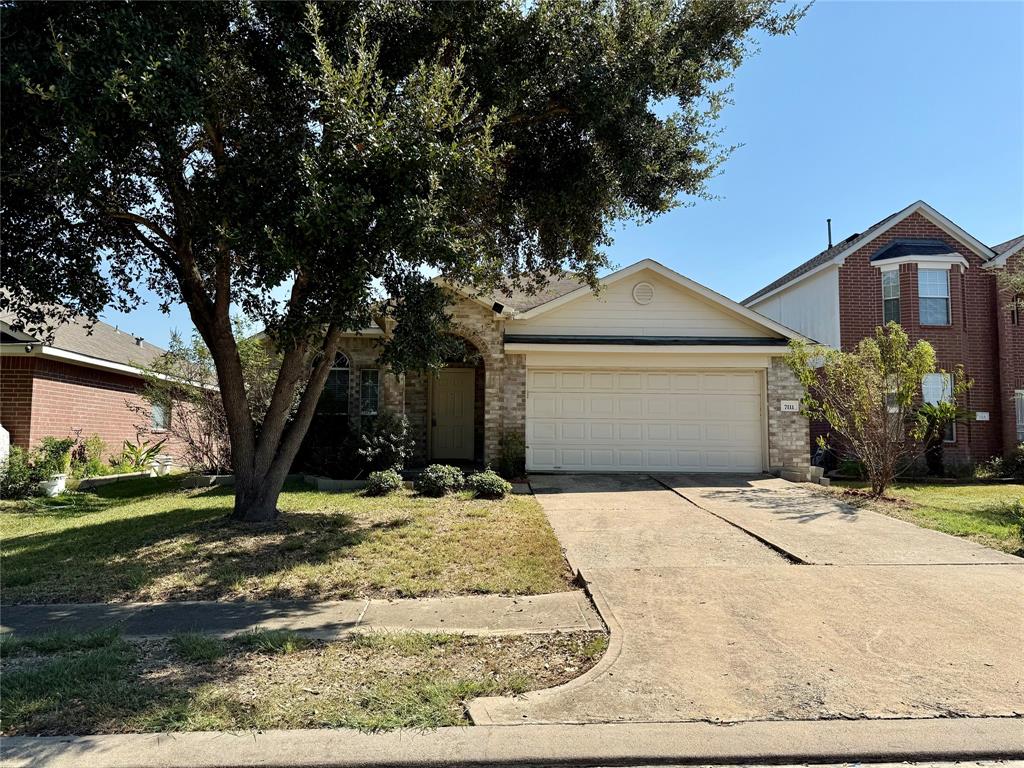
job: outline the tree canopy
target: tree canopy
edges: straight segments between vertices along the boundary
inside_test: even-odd
[[[498,284],[529,288],[568,270],[595,285],[613,221],[646,221],[687,199],[708,196],[707,183],[728,153],[715,140],[729,76],[751,50],[751,35],[789,33],[803,12],[768,0],[651,0],[647,2],[548,0],[527,4],[511,1],[470,3],[388,2],[309,4],[264,2],[126,3],[12,2],[2,8],[2,248],[0,301],[34,331],[73,313],[95,318],[105,307],[132,308],[143,285],[158,296],[163,307],[184,303],[215,364],[232,445],[239,513],[266,517],[304,433],[342,332],[389,315],[396,330],[383,354],[398,369],[436,364],[449,300],[425,275],[440,272],[451,282],[486,290]],[[231,314],[233,307],[264,327],[281,355],[280,375],[268,408],[260,419],[248,407]]]

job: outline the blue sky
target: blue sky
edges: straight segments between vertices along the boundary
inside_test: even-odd
[[[994,245],[1024,232],[1024,2],[832,2],[818,0],[791,37],[764,39],[760,53],[748,59],[734,80],[733,103],[722,115],[723,144],[741,144],[710,187],[719,198],[676,210],[643,227],[620,226],[609,255],[621,267],[646,257],[655,259],[733,299],[741,299],[826,246],[826,217],[832,217],[834,240],[840,240],[921,198],[984,242]],[[188,311],[178,307],[168,318],[151,303],[126,316],[109,312],[104,318],[163,346],[174,328],[189,331]]]

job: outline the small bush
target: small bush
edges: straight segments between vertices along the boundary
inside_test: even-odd
[[[487,499],[502,499],[512,490],[512,485],[492,470],[487,470],[470,475],[465,484],[479,497]]]
[[[426,496],[439,497],[462,489],[465,484],[465,479],[463,474],[457,467],[435,464],[427,467],[421,474],[416,482],[416,490]]]
[[[33,494],[39,481],[43,479],[40,471],[34,466],[31,455],[17,447],[11,447],[9,457],[0,464],[0,498],[7,499],[23,499]]]
[[[42,439],[38,454],[37,467],[44,477],[59,474],[67,475],[70,471],[72,458],[72,451],[77,441],[73,438],[59,438],[48,436]]]
[[[367,496],[384,496],[398,490],[402,487],[402,478],[398,471],[394,469],[387,469],[380,471],[373,472],[368,476],[365,492]]]
[[[412,453],[414,442],[410,436],[408,421],[405,416],[388,411],[384,411],[377,416],[368,427],[363,430],[359,438],[360,444],[358,454],[367,471],[376,471],[390,469],[401,469]]]
[[[1005,456],[995,456],[988,460],[977,465],[975,472],[975,476],[981,479],[992,479],[1011,478],[1024,480],[1024,444],[1020,444]]]
[[[502,434],[500,442],[500,451],[498,461],[498,474],[507,479],[521,478],[525,475],[525,444],[523,436],[519,432],[507,431]]]
[[[95,434],[87,438],[78,440],[72,450],[71,471],[72,476],[78,478],[92,477],[104,475],[110,473],[110,467],[102,460],[106,450],[106,444],[99,435]]]

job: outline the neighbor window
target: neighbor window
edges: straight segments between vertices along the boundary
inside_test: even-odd
[[[918,269],[918,284],[920,308],[920,324],[925,325],[950,325],[949,270],[924,269]]]
[[[949,401],[953,399],[952,377],[947,373],[931,373],[924,376],[922,382],[922,398],[925,403],[935,404],[945,401]],[[948,442],[955,442],[955,423],[949,423],[946,428],[946,434],[944,440]]]
[[[364,416],[376,416],[378,412],[379,402],[379,371],[375,369],[365,369],[360,372],[360,413]]]
[[[338,353],[329,374],[317,405],[317,414],[321,415],[344,416],[348,414],[349,396],[349,380],[350,366],[346,354]]]
[[[883,306],[883,325],[891,322],[900,323],[901,319],[900,310],[900,279],[898,270],[889,270],[881,273]]]
[[[162,431],[168,429],[170,422],[170,409],[169,405],[165,403],[153,402],[151,405],[151,426],[153,430],[158,430]]]
[[[1016,433],[1018,442],[1024,442],[1024,390],[1015,390]]]

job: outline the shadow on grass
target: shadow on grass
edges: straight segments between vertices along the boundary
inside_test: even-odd
[[[74,524],[67,528],[6,537],[3,547],[3,599],[4,603],[92,602],[139,599],[139,593],[167,578],[182,576],[166,595],[149,596],[144,599],[215,599],[225,597],[242,580],[281,574],[297,567],[322,564],[341,555],[376,533],[406,526],[412,521],[406,517],[362,525],[346,512],[286,512],[271,523],[257,526],[229,520],[233,495],[230,488],[214,488],[186,496],[169,496],[169,504],[182,503],[166,510],[141,508],[139,513],[89,523],[88,516],[165,495],[178,484],[159,479],[118,484],[97,489],[96,494],[74,494],[75,501],[31,512],[59,519],[74,518]]]

